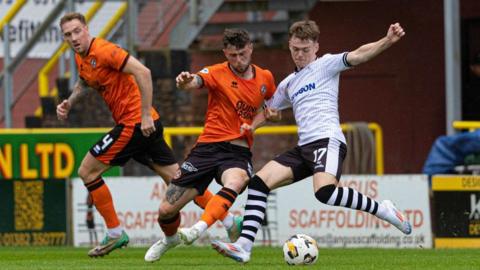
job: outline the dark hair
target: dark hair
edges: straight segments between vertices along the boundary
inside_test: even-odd
[[[320,32],[318,26],[315,21],[309,20],[303,20],[305,21],[300,21],[296,22],[292,25],[291,26],[289,30],[289,39],[295,36],[296,37],[303,40],[311,40],[316,42],[318,39]]]
[[[86,25],[86,20],[83,14],[76,12],[68,12],[70,13],[66,13],[60,20],[60,22],[59,24],[61,29],[64,23],[77,19],[78,20],[84,25]]]
[[[251,43],[251,40],[249,34],[246,30],[242,29],[230,29],[226,28],[224,32],[223,41],[224,48],[226,48],[230,45],[233,46],[238,49],[244,48],[247,44]]]

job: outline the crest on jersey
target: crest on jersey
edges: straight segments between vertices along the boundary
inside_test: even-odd
[[[262,95],[265,95],[266,91],[266,85],[262,84],[260,90]]]
[[[92,67],[92,68],[96,68],[96,65],[97,63],[95,58],[92,58],[90,61],[90,63]]]
[[[208,68],[204,68],[199,72],[201,73],[208,74],[209,72]]]

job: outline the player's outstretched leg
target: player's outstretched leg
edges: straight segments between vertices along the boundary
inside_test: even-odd
[[[411,224],[399,210],[395,207],[391,201],[386,200],[380,203],[351,188],[345,187],[336,187],[335,185],[331,184],[319,188],[315,195],[315,197],[321,202],[333,206],[339,206],[364,211],[376,216],[381,219],[389,222],[405,234],[410,234],[412,230]]]
[[[96,257],[103,256],[108,254],[112,251],[119,248],[126,247],[129,242],[129,237],[123,230],[120,236],[115,238],[113,237],[108,236],[108,233],[99,245],[92,249],[88,252],[88,256],[92,257]]]

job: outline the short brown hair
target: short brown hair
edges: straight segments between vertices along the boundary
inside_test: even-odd
[[[233,46],[238,49],[244,48],[247,44],[251,43],[251,40],[248,32],[244,29],[235,29],[237,28],[230,29],[226,28],[224,32],[223,41],[224,48],[227,48],[229,44],[230,45]]]
[[[77,19],[78,20],[84,25],[86,25],[86,20],[83,14],[76,12],[68,12],[70,13],[66,13],[60,20],[60,22],[59,24],[61,29],[64,23]]]
[[[289,30],[289,38],[292,38],[294,36],[298,38],[303,40],[307,40],[318,41],[318,39],[320,32],[318,26],[315,21],[309,20],[305,20],[296,22],[292,25]]]

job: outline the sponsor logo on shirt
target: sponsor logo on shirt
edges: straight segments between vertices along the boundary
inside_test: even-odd
[[[299,95],[300,95],[309,91],[315,89],[315,83],[310,83],[297,90],[292,96],[292,101]]]
[[[236,81],[232,81],[231,84],[231,88],[238,88],[238,83]]]
[[[199,72],[201,73],[208,74],[209,72],[208,68],[204,68]]]
[[[245,119],[253,119],[253,117],[255,114],[257,110],[256,108],[252,106],[241,100],[236,103],[236,108],[237,114],[241,117]]]
[[[266,92],[266,85],[262,84],[260,90],[261,94],[264,96]]]

